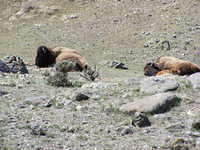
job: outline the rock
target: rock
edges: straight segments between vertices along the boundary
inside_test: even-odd
[[[171,93],[161,93],[151,96],[147,96],[141,99],[136,100],[133,102],[128,103],[123,105],[120,107],[120,111],[127,113],[143,112],[146,113],[156,114],[163,113],[168,111],[173,107],[180,103],[181,99],[182,98],[177,97],[175,94]]]
[[[22,3],[21,10],[22,11],[25,13],[30,12],[32,10],[39,8],[39,6],[37,6],[37,2],[36,4],[37,0],[29,0],[26,2]],[[21,14],[21,13],[20,12],[20,14]]]
[[[46,136],[47,134],[47,130],[48,132],[47,128],[44,128],[38,125],[34,125],[36,126],[32,126],[31,129],[31,134],[41,136]]]
[[[63,109],[64,107],[67,109],[70,109],[71,110],[75,108],[77,106],[72,102],[74,101],[64,98],[66,97],[60,96],[55,96],[53,97],[52,97],[50,101],[51,103],[49,104],[51,104],[57,109]],[[66,107],[64,106],[68,106]]]
[[[144,94],[153,94],[176,90],[179,86],[178,82],[175,79],[169,78],[165,76],[160,77],[156,76],[152,76],[154,77],[148,77],[141,81],[140,86],[140,92]]]
[[[170,150],[189,150],[192,146],[193,148],[191,141],[188,141],[183,138],[177,138],[179,139],[175,139],[170,145]]]
[[[121,135],[124,136],[129,134],[133,134],[133,129],[129,127],[128,127],[121,129]]]
[[[81,111],[88,110],[88,107],[86,106],[77,105],[75,109],[77,111]]]
[[[112,61],[110,65],[110,67],[118,69],[123,69],[127,70],[129,68],[127,67],[126,67],[124,63],[116,61]]]
[[[8,93],[9,92],[3,91],[0,90],[0,96],[7,95]]]
[[[138,112],[135,113],[135,117],[132,121],[132,125],[134,126],[141,127],[146,127],[151,126],[151,123],[146,115],[142,113]]]
[[[162,43],[162,48],[161,46],[162,50],[170,50],[171,49],[170,42],[167,40],[163,41],[162,41],[161,45]]]
[[[187,111],[187,113],[189,116],[196,117],[196,118],[200,117],[200,106],[196,105],[198,106],[192,108]]]
[[[191,75],[187,78],[189,80],[194,90],[195,89],[200,89],[200,73],[196,73]]]
[[[113,89],[118,87],[118,83],[112,83],[100,82],[97,82],[93,83],[89,83],[85,84],[80,88],[85,89]]]
[[[10,72],[10,68],[8,67],[6,63],[4,63],[1,59],[0,61],[0,72],[10,73],[8,72]]]
[[[146,48],[150,46],[149,45],[148,43],[144,43],[144,47]]]
[[[51,101],[50,101],[48,96],[38,96],[34,97],[31,97],[27,98],[24,100],[24,104],[32,105],[36,106],[49,107],[52,105]]]
[[[72,97],[73,100],[79,101],[88,100],[90,97],[82,93],[74,93],[74,95]]]
[[[25,64],[21,58],[16,56],[7,56],[2,59],[2,60],[9,68],[9,72],[16,73],[27,74],[28,72],[28,71]]]
[[[192,125],[192,129],[199,131],[200,131],[200,120],[196,120],[198,121],[193,121]]]
[[[57,6],[52,6],[48,7],[40,7],[40,12],[46,15],[55,15],[58,11],[59,13],[59,11],[61,8]]]
[[[91,99],[96,100],[98,100],[102,97],[106,95],[106,92],[104,90],[100,89],[88,89],[84,88],[82,89],[83,88],[79,89],[70,96],[71,99],[75,100],[76,95],[77,93],[81,93],[87,96]]]
[[[77,14],[72,14],[68,16],[67,15],[67,19],[76,19],[80,16]]]

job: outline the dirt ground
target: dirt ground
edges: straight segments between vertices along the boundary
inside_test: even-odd
[[[0,149],[5,150],[23,149],[46,150],[73,150],[84,149],[99,150],[122,149],[129,150],[172,149],[170,144],[177,140],[184,139],[185,145],[189,145],[189,149],[197,150],[200,142],[200,136],[198,131],[195,137],[190,136],[187,125],[191,118],[186,115],[186,110],[196,107],[200,107],[199,102],[199,97],[200,93],[189,89],[181,93],[186,95],[186,100],[181,106],[170,112],[160,115],[151,116],[152,126],[147,128],[134,128],[130,122],[132,116],[120,113],[116,107],[142,95],[138,95],[137,87],[132,87],[124,82],[131,78],[143,78],[143,68],[146,62],[151,61],[161,56],[175,56],[183,59],[188,60],[200,65],[200,0],[148,0],[144,1],[136,0],[22,0],[0,0],[0,58],[9,55],[16,55],[22,57],[25,62],[34,63],[37,46],[44,45],[51,47],[56,46],[63,46],[76,49],[84,56],[85,56],[91,65],[98,67],[103,82],[111,84],[111,88],[101,91],[96,95],[103,93],[99,98],[81,102],[72,101],[70,95],[79,88],[56,88],[45,84],[42,74],[45,70],[38,70],[34,66],[28,67],[30,74],[26,76],[20,75],[11,75],[7,77],[0,76],[1,80],[0,90],[6,91],[10,94],[0,97]],[[52,99],[56,101],[55,106],[49,107],[22,104],[27,98],[38,97],[39,100],[44,99],[39,96],[44,96],[45,103]],[[129,70],[122,70],[110,68],[107,63],[114,60],[122,62],[128,66]],[[132,92],[131,97],[122,95]],[[132,134],[123,134],[130,129]],[[79,80],[79,74],[75,72],[75,77]]]

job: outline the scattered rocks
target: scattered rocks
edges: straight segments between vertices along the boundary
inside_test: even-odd
[[[133,126],[142,127],[146,127],[151,126],[151,123],[146,115],[142,113],[138,112],[136,112],[135,115],[134,119],[132,120],[132,124]]]
[[[189,80],[194,90],[195,89],[200,89],[200,73],[196,73],[191,75],[187,78]]]
[[[13,73],[17,73],[26,74],[28,73],[28,71],[25,64],[21,58],[16,56],[7,56],[3,58],[2,61],[8,66],[9,70],[9,72]]]
[[[29,0],[29,1],[22,3],[22,7],[21,7],[20,11],[18,11],[15,15],[15,16],[24,18],[28,18],[26,17],[29,16],[31,18],[35,16],[36,15],[42,15],[40,14],[47,15],[55,15],[61,8],[57,6],[53,5],[55,6],[47,6],[41,5],[36,1],[38,0]]]
[[[153,94],[176,90],[179,86],[178,82],[175,79],[166,77],[167,76],[163,77],[164,76],[160,77],[154,76],[153,77],[145,78],[145,79],[141,81],[140,86],[140,92],[144,94]]]
[[[147,96],[141,99],[136,100],[133,102],[128,103],[123,105],[120,107],[120,111],[127,113],[131,113],[140,112],[149,113],[153,114],[164,113],[168,111],[173,107],[180,103],[181,99],[174,94],[170,93],[161,93],[151,96]]]

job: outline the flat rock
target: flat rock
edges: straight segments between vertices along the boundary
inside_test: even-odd
[[[118,83],[113,83],[99,82],[95,82],[91,83],[85,84],[80,88],[85,89],[90,89],[88,88],[93,89],[112,89],[118,87]]]
[[[191,75],[187,78],[189,80],[191,84],[193,89],[200,89],[200,73],[196,73]]]
[[[181,100],[182,99],[172,93],[161,93],[150,96],[147,96],[141,99],[136,100],[133,102],[128,103],[123,105],[120,107],[120,111],[127,113],[143,112],[146,113],[156,114],[163,113],[169,111],[172,107],[177,105]]]
[[[162,76],[158,77],[152,76],[154,77],[148,77],[141,81],[140,84],[140,92],[144,94],[152,94],[161,93],[165,92],[172,91],[176,90],[179,86],[178,82],[174,79],[170,77],[166,76]]]
[[[25,99],[24,104],[27,104],[37,106],[42,106],[47,107],[50,99],[48,96],[38,96],[34,97],[30,97]]]

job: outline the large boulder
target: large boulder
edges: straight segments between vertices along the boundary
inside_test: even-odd
[[[120,107],[120,111],[127,113],[143,112],[145,113],[156,114],[163,113],[168,111],[173,107],[180,103],[181,99],[181,98],[172,93],[161,93],[150,96],[147,96],[141,99],[136,100],[133,102],[132,102],[125,104]]]
[[[166,76],[152,76],[154,77],[150,77],[146,78],[140,82],[140,92],[143,94],[147,94],[147,95],[165,92],[172,91],[176,90],[179,86],[178,82],[173,78]]]
[[[195,89],[200,89],[200,73],[196,73],[191,75],[187,78],[189,80],[194,90]]]

